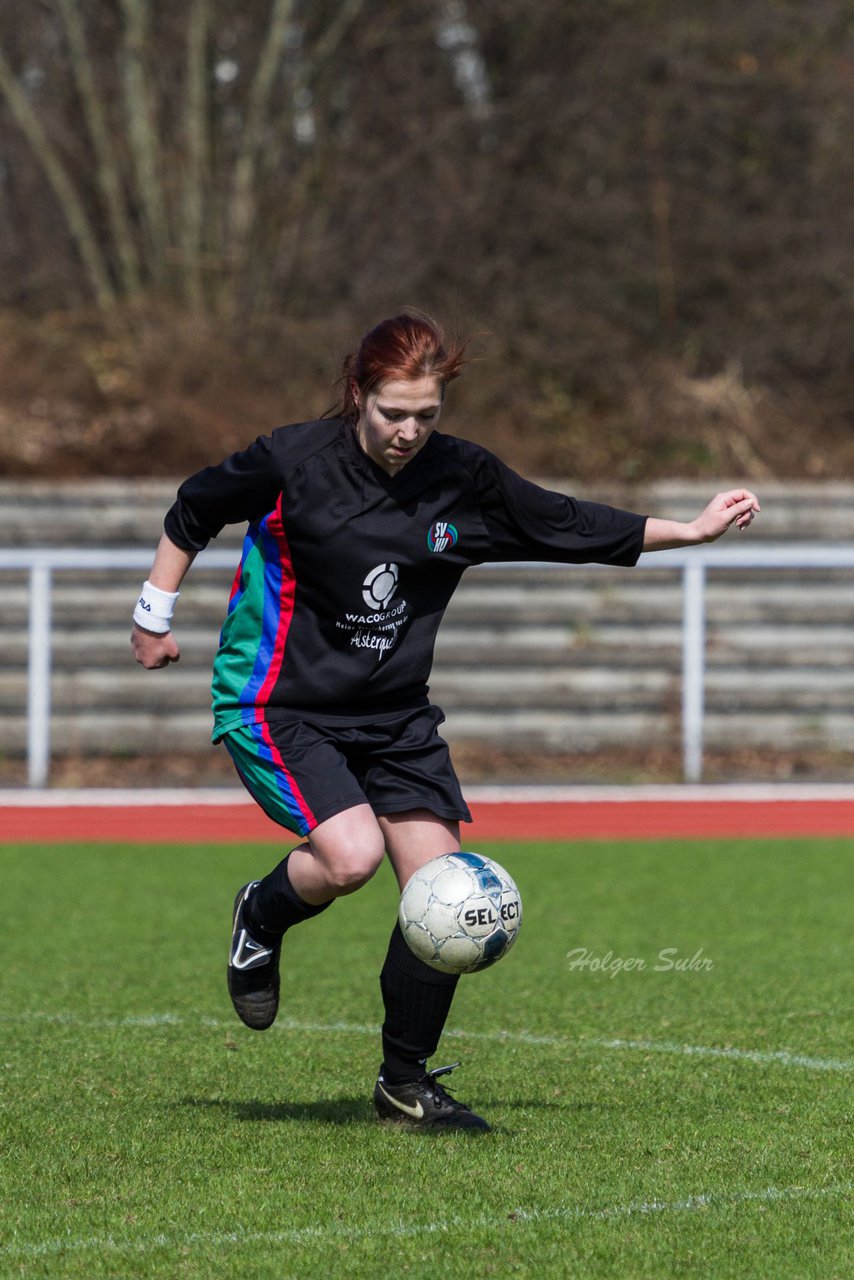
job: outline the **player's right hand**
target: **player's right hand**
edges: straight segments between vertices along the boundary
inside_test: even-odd
[[[180,651],[178,645],[171,631],[162,634],[147,631],[134,623],[130,639],[135,661],[147,669],[158,669],[180,660]]]

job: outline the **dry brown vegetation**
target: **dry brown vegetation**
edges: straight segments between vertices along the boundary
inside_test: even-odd
[[[589,0],[248,0],[238,8],[218,0],[90,0],[5,0],[0,28],[0,468],[5,475],[182,473],[276,425],[327,410],[339,358],[367,326],[405,303],[423,307],[476,339],[477,360],[455,390],[450,428],[490,444],[519,467],[589,479],[641,480],[653,475],[839,478],[852,469],[854,277],[854,20],[843,0],[710,0],[703,4]]]

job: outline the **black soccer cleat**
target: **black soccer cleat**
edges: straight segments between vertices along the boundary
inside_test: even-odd
[[[261,1031],[270,1027],[277,1017],[280,985],[279,963],[281,940],[274,946],[260,942],[249,933],[244,922],[244,912],[247,899],[259,882],[255,881],[243,886],[237,893],[234,904],[233,926],[227,973],[229,994],[238,1017],[250,1028]]]
[[[483,1118],[454,1098],[437,1082],[437,1078],[448,1073],[461,1064],[457,1063],[428,1072],[420,1080],[394,1085],[386,1082],[380,1074],[374,1092],[374,1106],[379,1119],[399,1124],[411,1129],[462,1130],[473,1132],[490,1132],[490,1126]]]

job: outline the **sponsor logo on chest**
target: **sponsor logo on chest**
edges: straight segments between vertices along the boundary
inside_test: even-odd
[[[397,590],[399,578],[399,566],[391,561],[376,566],[369,571],[362,583],[362,599],[371,612],[367,614],[348,612],[336,621],[336,628],[345,634],[351,648],[373,650],[379,660],[396,645],[402,628],[409,618],[408,602],[402,598],[392,603]]]

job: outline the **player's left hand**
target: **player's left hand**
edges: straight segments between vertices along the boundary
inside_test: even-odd
[[[711,542],[722,536],[733,525],[741,531],[747,529],[761,508],[757,496],[747,489],[733,489],[716,495],[693,524],[699,542]]]

